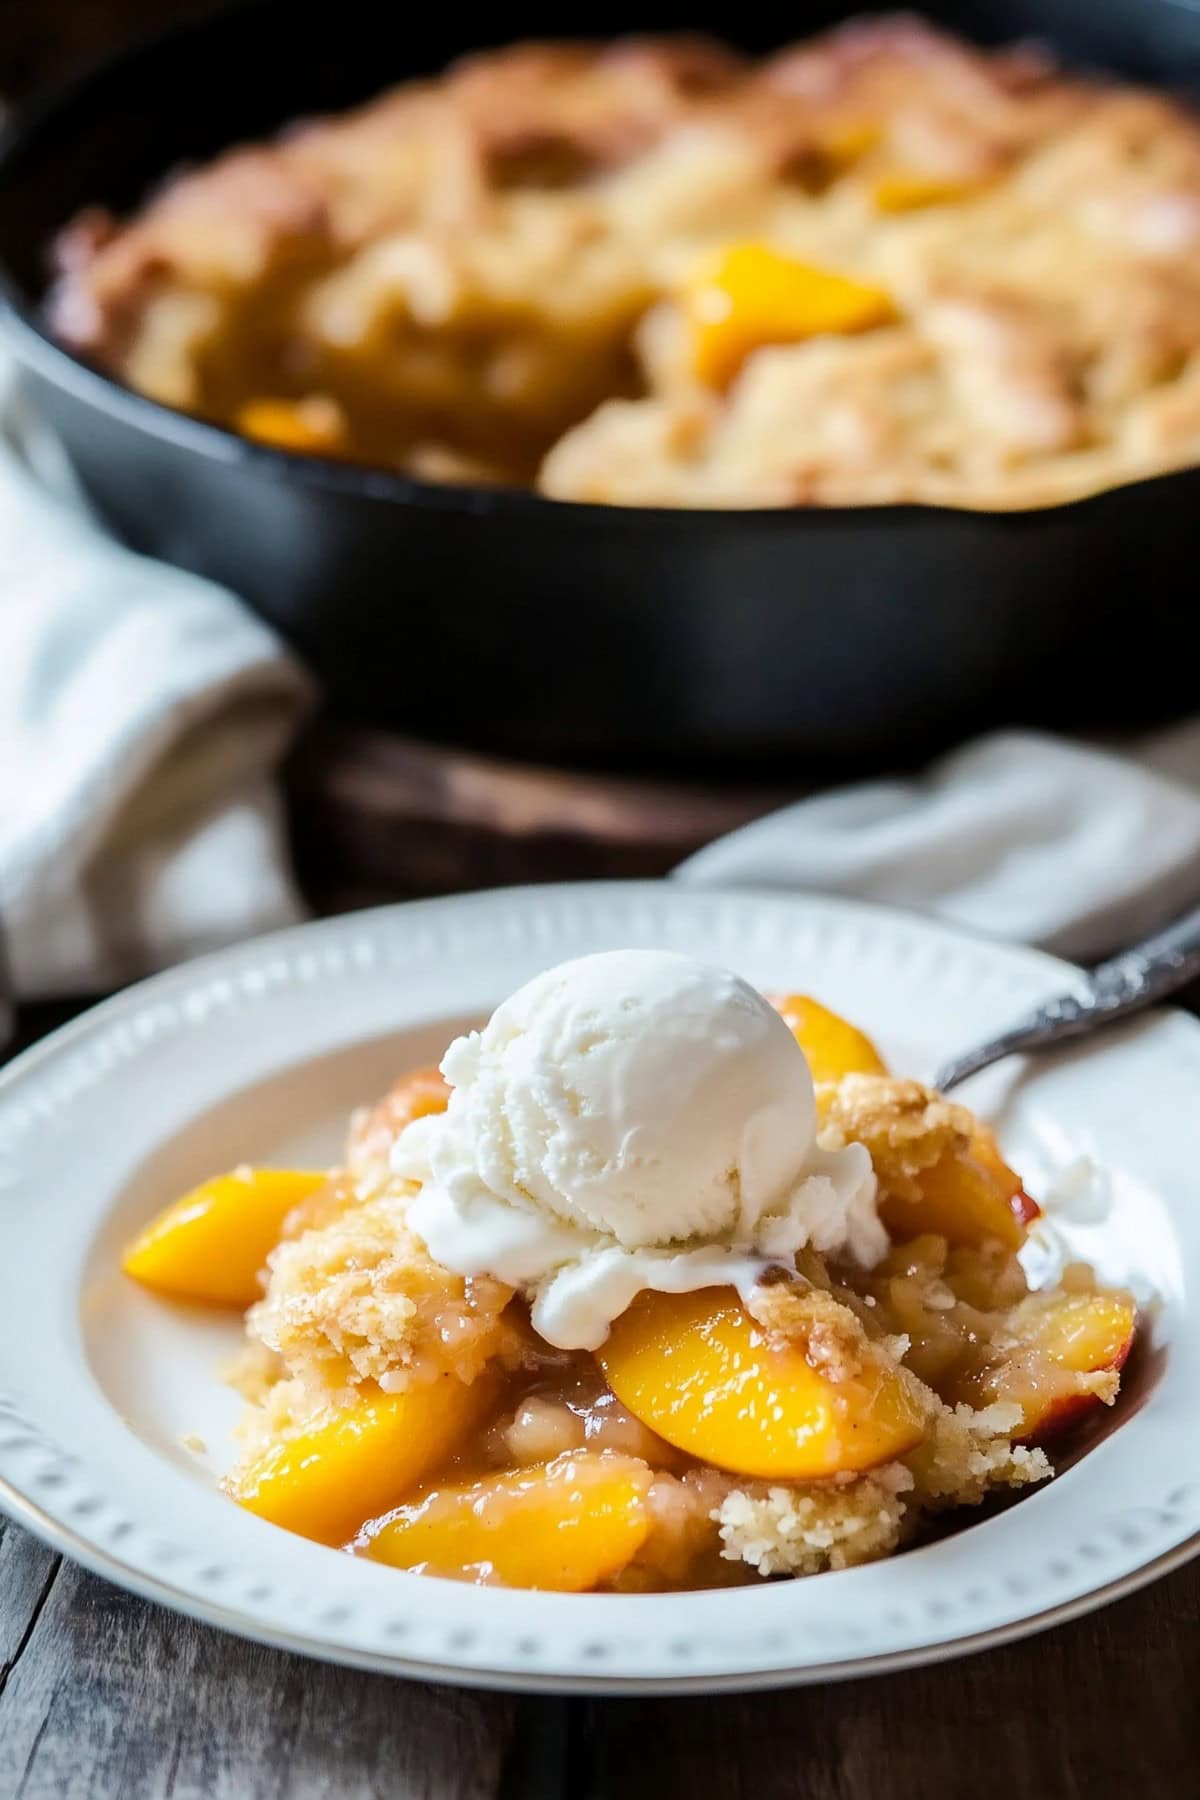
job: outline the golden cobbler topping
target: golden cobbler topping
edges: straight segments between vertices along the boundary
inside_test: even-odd
[[[63,341],[151,397],[291,451],[384,464],[436,481],[519,483],[565,500],[717,507],[927,502],[991,509],[1048,505],[1200,460],[1200,131],[1190,113],[1161,93],[1062,73],[1036,49],[975,50],[908,16],[858,21],[754,63],[705,41],[640,39],[608,46],[528,45],[471,59],[435,80],[406,84],[349,116],[311,123],[172,180],[128,223],[92,210],[62,234],[50,323]]]
[[[407,1128],[447,1107],[449,1088],[434,1071],[416,1071],[353,1121],[342,1166],[330,1172],[241,1168],[206,1182],[154,1219],[124,1255],[125,1272],[159,1295],[247,1308],[244,1350],[227,1373],[246,1399],[237,1461],[225,1483],[232,1500],[275,1525],[395,1568],[515,1587],[633,1592],[720,1586],[848,1568],[891,1554],[935,1529],[940,1516],[1046,1481],[1074,1423],[1099,1420],[1116,1399],[1139,1321],[1133,1296],[1101,1284],[1087,1265],[1068,1264],[1057,1284],[1032,1292],[1019,1254],[1038,1211],[981,1120],[918,1082],[890,1076],[877,1049],[858,1028],[804,994],[772,1001],[816,1072],[823,1146],[866,1145],[889,1241],[872,1262],[806,1245],[785,1261],[761,1261],[749,1285],[638,1292],[616,1315],[596,1350],[562,1348],[537,1331],[529,1292],[488,1275],[464,1277],[439,1263],[414,1228],[418,1184],[395,1173],[391,1152]]]

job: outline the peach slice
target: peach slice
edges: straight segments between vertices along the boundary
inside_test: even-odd
[[[157,1292],[176,1297],[247,1307],[260,1297],[259,1275],[290,1211],[325,1185],[327,1172],[242,1168],[206,1181],[158,1214],[125,1252],[121,1265],[125,1273]]]
[[[793,343],[817,335],[858,333],[892,321],[897,313],[888,293],[837,272],[813,266],[759,241],[729,244],[702,258],[684,284],[680,295],[695,375],[699,381],[718,389],[728,386],[749,356],[766,345]]]
[[[879,174],[872,183],[871,196],[875,209],[881,213],[898,214],[960,202],[975,197],[985,185],[978,179],[966,179],[894,168]]]
[[[836,1083],[849,1074],[887,1075],[888,1069],[871,1040],[851,1023],[809,996],[790,993],[769,995],[770,1004],[781,1014],[806,1057],[815,1084]]]
[[[924,1408],[902,1375],[880,1364],[838,1383],[812,1366],[796,1346],[775,1342],[747,1314],[731,1289],[711,1289],[677,1295],[643,1293],[615,1323],[597,1358],[614,1392],[628,1410],[678,1449],[738,1474],[785,1480],[804,1480],[863,1470],[905,1454],[924,1434]]]
[[[275,447],[300,453],[331,456],[346,448],[346,421],[336,402],[324,395],[316,394],[297,400],[263,397],[250,400],[241,407],[236,416],[236,427],[243,435]]]
[[[1019,1345],[1010,1361],[993,1372],[987,1383],[989,1398],[1018,1401],[1024,1411],[1023,1441],[1040,1443],[1057,1435],[1099,1405],[1113,1401],[1118,1385],[1116,1379],[1130,1352],[1137,1329],[1136,1307],[1131,1297],[1123,1293],[1089,1292],[1072,1294],[1032,1295],[1009,1314],[1009,1329]]]
[[[919,1176],[920,1198],[887,1195],[880,1207],[880,1215],[889,1232],[900,1240],[931,1233],[942,1237],[952,1244],[976,1246],[993,1238],[1015,1252],[1024,1241],[1028,1224],[1041,1210],[1024,1191],[1019,1177],[1002,1159],[991,1133],[981,1126],[967,1151],[944,1156]]]
[[[654,1473],[642,1461],[610,1453],[568,1452],[550,1461],[459,1485],[440,1487],[400,1508],[370,1536],[366,1548],[370,1557],[405,1570],[509,1587],[583,1593],[623,1569],[640,1549],[652,1523],[646,1501]]]
[[[272,1443],[228,1482],[228,1491],[244,1508],[281,1527],[326,1544],[344,1544],[372,1518],[396,1506],[470,1434],[496,1397],[496,1383],[486,1375],[468,1386],[449,1374],[390,1395],[372,1386],[350,1407],[324,1409],[297,1429]]]

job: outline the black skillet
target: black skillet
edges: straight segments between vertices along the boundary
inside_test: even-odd
[[[758,49],[807,35],[848,10],[835,4],[730,10],[666,0],[652,9],[584,0],[565,10],[532,0],[486,10],[455,0],[416,10],[354,0],[253,0],[110,61],[20,118],[0,151],[0,281],[9,301],[6,329],[30,402],[58,432],[96,505],[131,544],[229,583],[300,648],[342,710],[391,721],[415,733],[518,753],[636,765],[785,763],[824,775],[904,759],[1002,723],[1109,726],[1166,717],[1196,703],[1196,680],[1179,627],[1194,604],[1193,549],[1200,471],[1169,475],[1053,510],[995,516],[926,508],[694,513],[556,504],[529,494],[451,489],[259,448],[132,394],[51,344],[37,323],[50,239],[81,206],[97,201],[126,210],[166,171],[306,114],[344,106],[477,46],[539,35],[610,35],[633,29],[708,28]],[[1071,61],[1200,89],[1200,12],[1184,0],[950,0],[927,11],[983,42],[1037,34]]]

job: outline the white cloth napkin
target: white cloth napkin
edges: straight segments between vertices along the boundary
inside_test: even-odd
[[[1130,945],[1200,901],[1200,724],[1200,719],[1112,751],[1036,733],[1000,733],[974,741],[914,779],[865,783],[800,801],[720,838],[681,865],[675,877],[689,885],[794,888],[858,896],[920,910],[995,936],[1028,941],[1085,962]]]
[[[23,433],[10,397],[0,414],[0,927],[12,987],[20,998],[97,991],[210,947],[293,921],[303,915],[288,864],[274,772],[313,695],[308,679],[270,631],[221,587],[131,553],[105,536],[44,446]]]
[[[93,520],[49,446],[22,432],[0,393],[0,545],[0,940],[18,997],[98,991],[190,954],[291,922],[303,914],[290,872],[275,779],[279,761],[312,699],[311,683],[275,638],[235,597],[213,584],[135,555],[113,543]],[[713,843],[675,872],[687,884],[770,886],[856,895],[916,908],[995,935],[1031,941],[1085,960],[1126,945],[1200,900],[1200,720],[1117,752],[1029,733],[994,734],[960,750],[915,779],[872,782],[802,800]]]

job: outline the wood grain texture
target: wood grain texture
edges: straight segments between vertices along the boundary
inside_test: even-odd
[[[0,1698],[0,1795],[6,1800],[81,1800],[113,1796],[133,1800],[275,1800],[369,1800],[388,1795],[410,1800],[491,1800],[500,1794],[513,1737],[514,1702],[504,1697],[415,1684],[318,1664],[241,1641],[140,1601],[66,1563],[52,1584]]]
[[[0,1642],[16,1663],[0,1697],[0,1797],[4,1800],[168,1800],[308,1800],[327,1795],[354,1800],[708,1800],[909,1800],[929,1793],[989,1800],[1099,1800],[1144,1790],[1161,1800],[1193,1800],[1200,1763],[1200,1569],[1192,1567],[1101,1613],[1018,1646],[903,1675],[758,1696],[607,1702],[520,1700],[406,1683],[324,1666],[241,1642],[146,1604],[56,1559],[10,1526],[0,1542]]]
[[[11,1672],[21,1655],[60,1565],[60,1558],[0,1514],[0,1705]]]
[[[658,877],[717,837],[798,796],[796,787],[722,786],[560,770],[504,761],[463,750],[426,745],[373,727],[319,719],[296,750],[286,780],[293,839],[300,879],[318,912],[389,900],[527,882]]]
[[[1159,1800],[1192,1800],[1200,1790],[1200,1567],[1195,1565],[1085,1620],[1004,1649],[909,1673],[766,1695],[588,1705],[571,1800],[662,1800],[664,1789],[679,1800],[916,1800],[928,1796],[976,1800],[1108,1800],[1145,1794]]]

